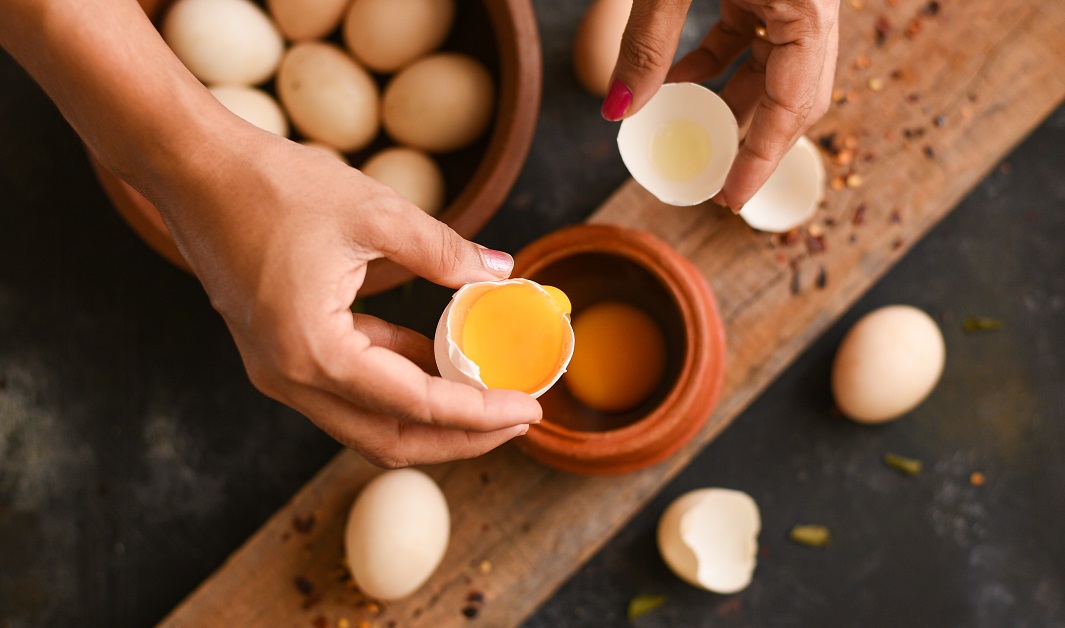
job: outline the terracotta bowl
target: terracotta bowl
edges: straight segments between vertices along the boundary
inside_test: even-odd
[[[473,238],[503,203],[518,175],[531,145],[539,110],[542,76],[539,34],[530,0],[458,0],[455,27],[442,49],[462,52],[479,59],[495,77],[498,93],[495,119],[489,132],[472,146],[455,152],[436,156],[445,176],[449,196],[447,207],[437,216],[465,238]],[[187,264],[175,245],[165,224],[155,207],[144,197],[93,160],[94,167],[104,189],[121,215],[135,232],[158,253],[179,267],[188,270]],[[387,260],[376,260],[370,264],[360,295],[374,294],[399,285],[414,278],[409,271]],[[353,164],[359,165],[368,155],[392,143],[383,132],[369,148],[348,156]],[[148,15],[157,21],[171,0],[138,0]],[[272,92],[272,83],[264,87]]]
[[[721,394],[725,373],[726,349],[724,329],[712,292],[697,269],[669,246],[645,232],[617,227],[584,225],[559,230],[529,245],[517,255],[514,275],[561,288],[571,299],[574,317],[590,305],[607,300],[627,301],[641,308],[654,318],[664,333],[667,346],[666,370],[658,389],[639,407],[622,413],[604,413],[583,405],[568,392],[564,378],[540,398],[545,418],[521,440],[525,451],[540,462],[565,471],[586,474],[617,474],[638,470],[666,459],[697,434],[708,419]]]

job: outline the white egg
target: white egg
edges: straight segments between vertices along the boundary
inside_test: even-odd
[[[211,87],[209,91],[231,112],[248,122],[262,129],[283,137],[288,135],[288,123],[280,106],[269,94],[256,88],[241,86],[230,86],[224,85]]]
[[[427,213],[435,216],[443,206],[445,195],[445,184],[444,177],[439,167],[431,157],[423,152],[403,147],[392,147],[379,152],[369,158],[361,169],[363,173],[392,188]]]
[[[847,332],[836,354],[832,369],[832,390],[838,408],[847,416],[861,423],[882,423],[898,417],[912,410],[931,393],[941,376],[945,362],[945,344],[938,326],[928,314],[912,306],[895,305],[880,308],[864,316]]]
[[[749,586],[757,562],[758,544],[757,538],[761,528],[760,514],[756,502],[748,495],[739,491],[717,488],[693,490],[679,497],[664,512],[657,527],[657,539],[659,550],[665,562],[676,575],[693,586],[724,594],[735,593]]]
[[[282,33],[292,41],[300,41],[324,38],[338,27],[350,0],[267,0],[267,7]]]
[[[774,172],[766,182],[742,209],[739,215],[753,228],[764,231],[780,233],[788,231],[811,219],[823,198],[826,176],[820,151],[806,136],[800,136],[797,142],[785,155]]]
[[[354,0],[344,18],[343,37],[345,44],[355,57],[371,69],[380,73],[392,73],[436,49],[443,43],[451,29],[455,13],[455,0]]]
[[[515,284],[528,286],[542,293],[547,299],[567,298],[560,291],[550,292],[539,284],[530,280],[518,278],[499,281],[470,283],[465,285],[456,292],[442,314],[435,333],[434,346],[436,363],[442,377],[449,380],[464,383],[484,390],[489,389],[481,377],[481,368],[463,352],[462,331],[471,308],[481,296],[502,286]],[[528,392],[534,398],[539,397],[554,385],[566,370],[573,354],[574,336],[569,315],[568,299],[565,304],[565,312],[560,314],[559,324],[564,326],[560,360],[550,381],[537,390]],[[515,360],[521,360],[522,356],[515,356]]]
[[[624,120],[620,126],[617,141],[623,162],[634,179],[661,201],[676,206],[696,205],[709,199],[719,192],[738,150],[738,127],[735,117],[722,99],[710,90],[692,83],[665,84],[640,111]]]
[[[379,93],[374,79],[338,46],[320,42],[306,42],[294,45],[283,57],[278,73],[277,88],[279,97],[295,127],[310,139],[322,142],[345,152],[356,151],[368,145],[377,134],[379,126]]]
[[[368,483],[358,495],[350,511],[345,532],[345,546],[348,565],[356,585],[366,594],[380,600],[396,600],[412,594],[426,582],[439,565],[446,551],[450,534],[450,516],[446,499],[437,484],[422,472],[412,469],[402,469],[382,473]]]
[[[197,78],[208,84],[226,84],[249,85],[262,83],[275,73],[283,52],[283,39],[274,24],[260,8],[247,0],[177,0],[165,16],[161,30],[163,38],[176,55]]]
[[[319,151],[329,155],[337,160],[346,164],[348,163],[348,161],[344,154],[329,145],[311,140],[304,140],[299,143],[305,146]]]

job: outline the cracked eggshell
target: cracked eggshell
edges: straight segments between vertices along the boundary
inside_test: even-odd
[[[691,491],[676,499],[665,511],[659,521],[657,539],[660,552],[665,562],[676,575],[694,586],[718,593],[728,594],[740,591],[749,585],[755,568],[758,549],[757,537],[762,526],[756,502],[746,493],[729,489],[707,488]]]
[[[365,485],[354,502],[347,521],[345,533],[345,548],[348,565],[356,585],[366,594],[380,600],[396,600],[412,594],[426,582],[439,565],[446,551],[450,534],[450,516],[446,499],[437,484],[425,474],[412,468],[383,472]]]
[[[621,122],[617,140],[619,150],[626,167],[635,180],[661,201],[674,206],[692,206],[710,199],[721,190],[730,167],[738,151],[738,126],[735,117],[725,102],[711,90],[693,83],[674,83],[664,85],[640,111]],[[676,120],[691,120],[703,127],[710,139],[711,159],[698,175],[689,180],[669,180],[658,174],[651,160],[651,147],[653,136],[665,125]]]
[[[435,333],[434,346],[436,363],[441,376],[445,379],[467,384],[486,391],[488,386],[480,379],[480,368],[461,351],[461,332],[470,308],[481,295],[498,287],[509,284],[524,284],[532,286],[548,295],[545,289],[537,283],[527,279],[518,278],[498,281],[469,283],[456,292],[442,314]],[[574,336],[568,315],[563,315],[566,321],[563,350],[564,355],[556,373],[549,383],[530,395],[534,398],[538,398],[553,386],[565,372],[573,355],[574,343]]]
[[[758,230],[777,233],[786,232],[811,219],[824,195],[826,175],[821,155],[814,143],[804,136],[800,136],[797,142],[785,155],[774,172],[762,187],[738,213],[751,227]]]

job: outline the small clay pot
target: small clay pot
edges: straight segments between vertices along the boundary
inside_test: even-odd
[[[437,156],[448,188],[456,192],[438,217],[465,238],[473,238],[501,206],[519,174],[531,144],[539,112],[542,78],[541,48],[535,16],[529,0],[459,0],[455,26],[444,48],[472,55],[488,67],[498,85],[497,113],[490,132],[471,147],[452,153]],[[170,262],[187,271],[188,267],[157,209],[143,196],[91,159],[102,186],[120,215],[147,244]],[[370,263],[359,296],[367,296],[395,287],[415,277],[410,271],[388,260],[380,259]],[[147,14],[156,23],[172,0],[138,0]],[[370,153],[390,144],[383,132],[370,148],[353,156],[356,165]]]
[[[659,386],[643,404],[627,412],[605,413],[587,407],[573,397],[565,386],[565,377],[540,398],[545,418],[518,441],[525,451],[540,462],[565,471],[586,474],[618,474],[637,470],[667,459],[700,431],[719,399],[724,381],[726,350],[724,329],[713,294],[703,277],[693,265],[666,244],[647,233],[618,227],[584,225],[562,229],[530,244],[517,255],[514,275],[561,288],[572,301],[574,317],[591,304],[609,300],[628,302],[646,311],[658,324],[665,337],[667,348],[666,368]]]

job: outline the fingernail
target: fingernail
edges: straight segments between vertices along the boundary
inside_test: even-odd
[[[614,79],[601,108],[601,114],[607,121],[617,121],[623,118],[632,100],[633,96],[632,92],[623,82],[618,79]]]
[[[530,427],[526,426],[523,431],[518,435],[521,436],[525,436],[528,432]]]
[[[481,254],[483,263],[486,269],[493,273],[503,277],[508,277],[513,268],[514,262],[512,256],[504,252],[485,248],[481,248]]]

